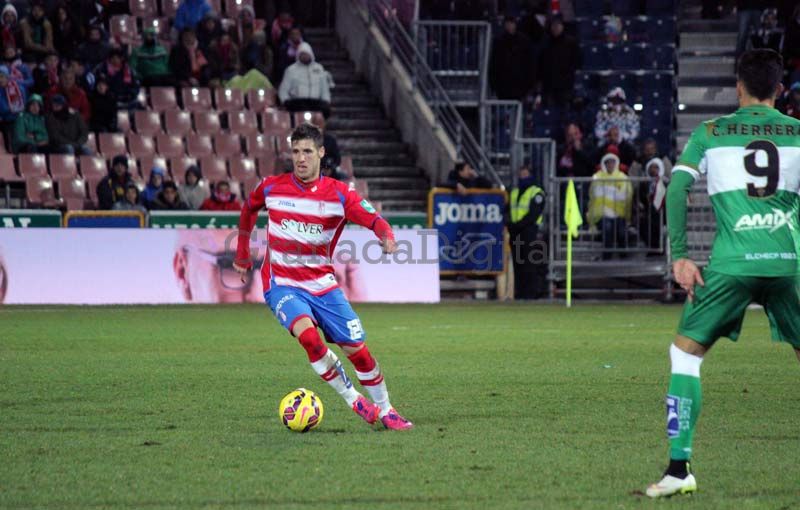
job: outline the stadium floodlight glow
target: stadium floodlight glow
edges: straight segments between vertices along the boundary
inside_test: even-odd
[[[681,111],[685,110],[686,109],[686,105],[682,103],[681,102],[678,106],[678,110]]]
[[[303,116],[304,120],[309,121],[311,120],[312,116],[311,112],[305,112]]]
[[[642,111],[643,109],[643,105],[640,103],[635,103],[633,106],[634,110],[637,111]]]

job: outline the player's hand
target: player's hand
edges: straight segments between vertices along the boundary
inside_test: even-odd
[[[692,303],[695,295],[695,285],[699,285],[703,288],[705,284],[700,270],[692,260],[687,258],[683,258],[673,262],[673,272],[676,282],[687,292],[688,300]]]
[[[391,254],[397,252],[397,244],[395,240],[390,238],[386,238],[381,241],[382,250],[384,254]]]
[[[240,278],[242,283],[246,283],[247,281],[246,276],[250,269],[249,267],[241,266],[234,262],[233,267],[236,272],[240,274]]]

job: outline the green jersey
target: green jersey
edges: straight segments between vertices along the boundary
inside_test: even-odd
[[[800,246],[800,232],[798,228],[798,214],[800,199],[800,121],[782,114],[771,107],[756,105],[738,109],[735,113],[705,122],[694,130],[673,172],[679,171],[688,172],[696,181],[702,173],[706,175],[710,199],[717,222],[717,228],[708,268],[721,274],[750,276],[787,276],[799,274],[798,253]]]

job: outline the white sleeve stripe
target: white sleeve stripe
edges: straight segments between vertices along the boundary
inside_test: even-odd
[[[677,164],[679,165],[674,166],[672,170],[673,173],[677,171],[681,171],[689,173],[695,180],[699,179],[700,173],[695,169],[685,165]]]

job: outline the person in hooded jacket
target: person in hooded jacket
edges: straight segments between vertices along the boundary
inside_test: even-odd
[[[299,47],[296,62],[287,69],[279,87],[278,94],[282,104],[290,111],[322,111],[326,118],[330,115],[331,87],[331,77],[322,65],[315,61],[314,53],[310,45],[304,42]]]
[[[133,50],[129,60],[129,64],[135,75],[141,82],[143,86],[167,86],[172,85],[174,81],[171,75],[169,65],[169,55],[165,47],[158,42],[155,28],[151,26],[144,29],[143,34],[143,44]]]
[[[45,123],[45,119],[43,115],[43,100],[38,94],[33,94],[27,99],[25,111],[18,115],[13,125],[12,142],[12,147],[15,153],[46,153],[49,142],[48,134]]]
[[[192,29],[187,28],[181,32],[180,39],[180,44],[177,44],[172,48],[169,59],[169,66],[174,77],[179,86],[185,87],[203,85],[208,84],[210,73],[210,69],[208,61],[206,57],[199,47],[195,33]]]
[[[91,117],[91,108],[87,94],[82,88],[77,85],[75,75],[70,69],[66,69],[61,72],[60,79],[60,89],[53,91],[45,98],[48,105],[54,95],[61,95],[66,98],[68,106],[79,113],[84,121],[88,123]]]
[[[86,41],[79,46],[76,52],[75,57],[88,69],[95,69],[106,60],[112,48],[105,39],[105,35],[102,26],[94,25],[89,27]]]
[[[96,132],[117,132],[117,115],[118,109],[117,100],[113,93],[110,89],[105,75],[101,74],[96,77],[96,85],[90,96],[90,101],[92,106],[90,124],[91,131]]]
[[[125,194],[123,198],[114,203],[112,210],[131,211],[137,211],[147,215],[147,209],[142,204],[138,187],[132,183],[125,186]]]
[[[200,169],[195,165],[191,165],[186,170],[184,178],[184,184],[179,185],[179,191],[180,199],[187,204],[190,209],[195,210],[199,210],[204,201],[209,195],[208,188],[201,183],[202,175]]]
[[[177,9],[173,23],[173,28],[181,33],[186,28],[194,30],[198,24],[212,8],[207,0],[183,0]]]
[[[176,184],[172,181],[166,181],[163,186],[163,188],[152,205],[151,210],[188,210],[187,204],[180,200]]]
[[[106,61],[98,65],[93,72],[94,75],[105,74],[107,78],[109,87],[116,97],[119,107],[129,109],[140,107],[137,97],[140,89],[139,83],[126,60],[126,54],[122,50],[114,48],[110,53]]]
[[[664,217],[660,214],[665,205],[666,190],[669,180],[663,160],[658,157],[654,157],[644,164],[646,176],[650,178],[649,182],[640,183],[639,202],[638,206],[641,211],[639,222],[639,231],[646,245],[652,250],[650,254],[655,255],[662,253],[663,249],[660,243],[662,235]]]
[[[100,181],[97,186],[98,205],[98,209],[103,210],[110,210],[117,201],[125,199],[125,191],[128,186],[134,183],[128,170],[128,158],[124,155],[117,155],[112,160],[112,164],[107,176]]]
[[[46,125],[50,142],[51,152],[55,154],[92,155],[92,151],[87,145],[89,131],[80,114],[70,109],[66,99],[63,95],[54,95],[51,101],[51,111],[46,118]]]
[[[613,257],[613,250],[619,250],[627,247],[627,227],[631,220],[632,212],[633,188],[629,178],[620,169],[620,161],[618,156],[612,153],[607,153],[601,160],[600,169],[594,175],[589,190],[590,201],[587,216],[589,224],[593,227],[599,226],[602,236],[604,250],[602,256],[603,260],[607,260]]]
[[[166,173],[164,168],[155,165],[151,170],[148,183],[141,195],[141,201],[147,208],[151,208],[153,204],[156,200],[159,194],[163,191],[163,187]]]
[[[20,22],[20,27],[22,34],[23,43],[22,47],[23,53],[23,60],[40,62],[50,53],[55,51],[55,47],[53,41],[53,30],[52,25],[45,15],[44,5],[40,0],[33,3],[29,15]]]
[[[205,200],[199,210],[210,211],[240,211],[242,207],[241,203],[237,198],[235,194],[231,192],[229,182],[222,180],[216,183],[213,192],[210,197]]]
[[[267,43],[266,26],[264,21],[256,18],[254,9],[248,5],[244,5],[239,12],[237,23],[233,30],[232,37],[239,50],[239,54],[241,61],[241,68],[245,71],[255,69],[269,78],[274,79],[273,51]],[[281,79],[277,77],[276,83]]]
[[[0,12],[0,42],[3,48],[12,48],[16,50],[21,49],[23,40],[21,28],[18,21],[18,14],[16,8],[11,4],[6,4]]]
[[[209,11],[198,24],[195,29],[196,36],[198,41],[198,46],[205,55],[212,42],[219,38],[223,32],[220,20],[216,13]]]

